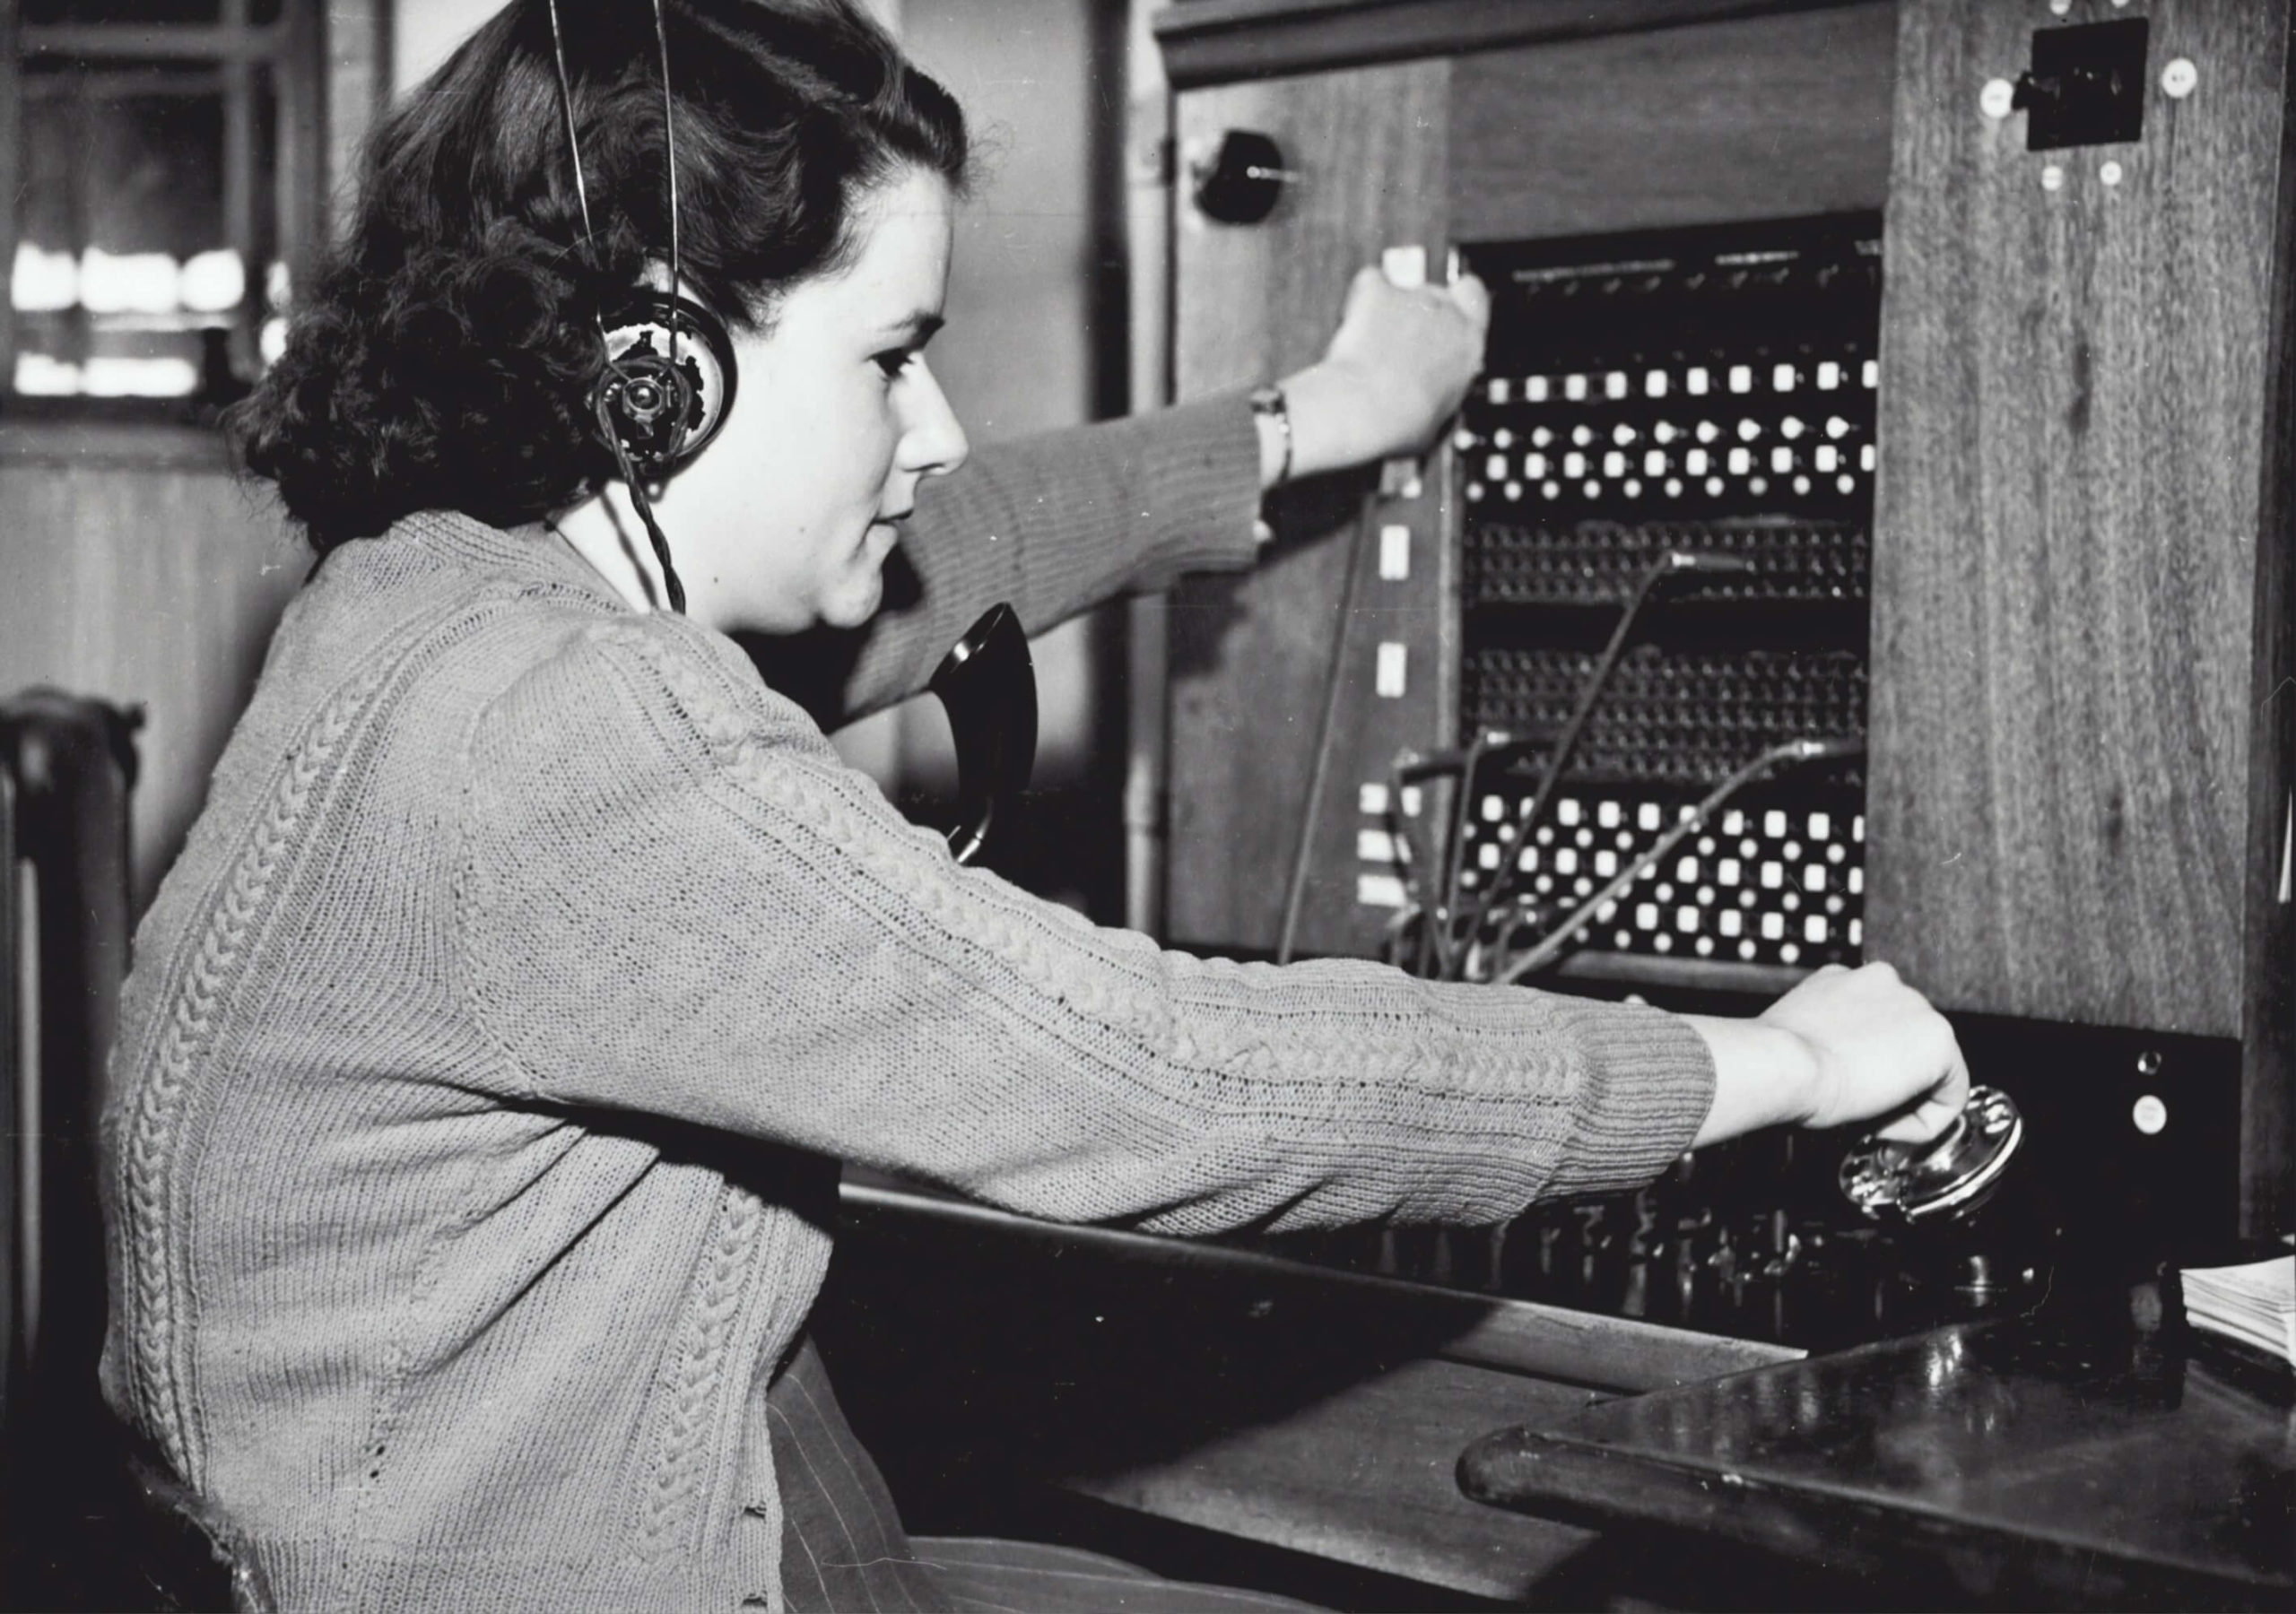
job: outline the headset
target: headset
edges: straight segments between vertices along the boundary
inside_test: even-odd
[[[661,67],[670,247],[669,290],[639,288],[599,317],[605,362],[587,398],[596,438],[613,455],[653,547],[671,610],[684,612],[685,594],[652,506],[652,498],[676,470],[691,460],[716,437],[730,412],[739,378],[730,334],[717,314],[674,291],[680,282],[679,204],[666,30],[661,0],[652,1]],[[595,240],[557,0],[547,6],[561,104],[586,243]]]

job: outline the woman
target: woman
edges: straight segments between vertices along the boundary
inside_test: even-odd
[[[902,1171],[1032,1214],[1196,1235],[1386,1218],[1494,1222],[1535,1198],[1648,1179],[1685,1148],[1765,1124],[1890,1116],[1901,1136],[1934,1134],[1967,1085],[1949,1029],[1883,968],[1818,976],[1753,1021],[1700,1020],[1507,989],[1438,986],[1365,964],[1239,968],[1164,952],[953,865],[936,837],[904,824],[727,637],[870,624],[897,544],[918,574],[914,606],[877,619],[852,665],[852,710],[907,694],[982,605],[1010,597],[1031,629],[1187,566],[1243,562],[1263,482],[1401,448],[1435,429],[1474,363],[1480,298],[1359,285],[1330,360],[1288,381],[1289,422],[1229,397],[965,464],[969,447],[926,366],[967,158],[960,113],[844,0],[674,0],[569,8],[561,83],[547,5],[517,0],[385,123],[348,242],[239,425],[246,452],[325,558],[285,620],[189,843],[140,931],[108,1129],[117,1300],[104,1366],[109,1400],[233,1525],[286,1607],[608,1609],[955,1604],[1028,1594],[995,1570],[919,1562],[837,1414],[804,1328],[829,1255],[839,1160]],[[677,285],[730,325],[741,378],[718,440],[635,505],[620,447],[592,433],[608,310],[640,284]],[[665,107],[675,121],[677,239],[664,181]]]

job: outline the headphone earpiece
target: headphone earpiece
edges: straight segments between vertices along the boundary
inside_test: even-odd
[[[635,292],[602,321],[607,359],[589,399],[600,444],[633,469],[643,482],[657,485],[709,445],[725,422],[735,393],[737,371],[729,333],[716,314],[689,299],[655,290]]]

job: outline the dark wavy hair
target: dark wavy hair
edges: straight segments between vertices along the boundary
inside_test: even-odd
[[[561,5],[564,49],[594,238],[585,239],[545,0],[513,0],[387,116],[369,143],[352,224],[294,314],[283,355],[226,422],[243,467],[270,481],[320,553],[422,508],[455,508],[497,525],[517,525],[567,507],[615,469],[593,436],[586,396],[604,360],[597,319],[670,254],[660,62],[650,0],[575,0]],[[850,0],[663,0],[674,104],[682,277],[738,332],[767,330],[781,292],[851,261],[857,203],[911,165],[964,187],[969,146],[961,110]]]

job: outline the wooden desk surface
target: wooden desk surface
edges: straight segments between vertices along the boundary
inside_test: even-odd
[[[1866,1575],[1925,1574],[1961,1601],[2128,1606],[2286,1608],[2296,1604],[2296,1418],[2279,1383],[2195,1342],[2183,1323],[2172,1285],[2148,1285],[2021,1318],[1961,1326],[1600,1405],[1558,1427],[1503,1430],[1469,1446],[1459,1468],[1467,1492],[1500,1506],[1596,1523],[1630,1520],[1699,1530]]]

